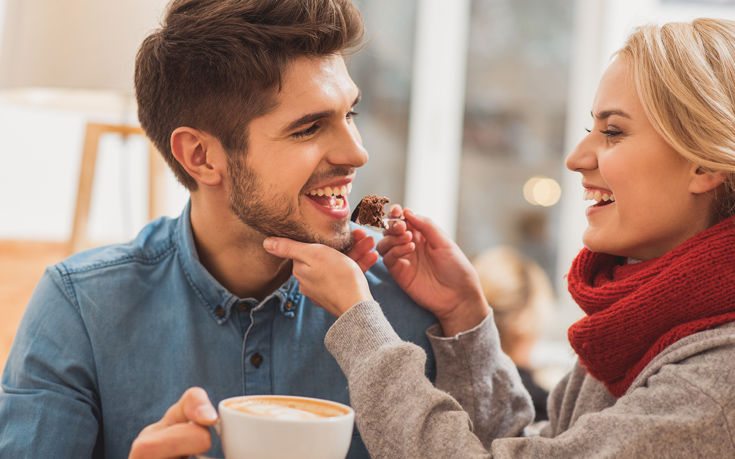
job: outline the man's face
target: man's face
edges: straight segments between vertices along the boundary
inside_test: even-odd
[[[350,211],[347,199],[355,174],[355,169],[365,164],[368,158],[353,118],[353,110],[359,99],[359,90],[350,77],[341,56],[313,58],[297,58],[284,73],[282,90],[276,96],[277,107],[265,115],[255,119],[249,125],[247,154],[229,159],[230,189],[229,196],[231,209],[242,222],[266,236],[282,236],[305,242],[320,242],[342,251],[350,245],[349,219]]]

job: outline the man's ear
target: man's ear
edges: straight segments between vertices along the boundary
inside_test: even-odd
[[[224,150],[218,140],[211,135],[197,129],[183,126],[175,129],[171,136],[171,147],[173,155],[186,171],[199,183],[203,185],[214,186],[221,184],[224,175],[226,171],[226,158]]]
[[[690,184],[689,185],[689,191],[696,194],[705,193],[715,189],[726,180],[727,176],[724,172],[718,171],[711,171],[703,167],[694,165],[692,168]]]

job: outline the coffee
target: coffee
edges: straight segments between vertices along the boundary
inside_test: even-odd
[[[348,452],[352,436],[354,421],[354,412],[349,406],[327,400],[305,397],[277,395],[251,395],[234,397],[222,400],[218,403],[220,420],[215,429],[221,438],[225,457],[229,459],[249,458],[268,459],[294,458],[305,459],[344,459]],[[284,432],[288,432],[288,441],[284,441]]]
[[[251,397],[227,401],[224,405],[228,408],[247,414],[285,420],[291,419],[296,420],[304,420],[334,417],[347,415],[350,411],[341,406],[324,401],[283,396],[265,396],[261,397]]]

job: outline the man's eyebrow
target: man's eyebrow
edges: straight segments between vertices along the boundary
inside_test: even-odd
[[[289,132],[295,130],[300,127],[314,122],[320,119],[331,116],[334,112],[331,110],[323,111],[312,113],[307,114],[293,121],[286,126],[283,130],[284,133]]]
[[[621,110],[617,109],[610,109],[612,110],[607,110],[600,112],[596,114],[594,112],[590,112],[591,116],[596,119],[606,119],[614,115],[620,116],[629,119],[631,119],[630,115]]]
[[[288,124],[283,130],[283,132],[289,132],[295,130],[300,127],[306,125],[310,124],[316,121],[333,115],[335,111],[331,110],[326,110],[318,112],[312,113],[304,115]],[[353,107],[359,103],[361,99],[361,92],[358,91],[358,93],[351,107]]]

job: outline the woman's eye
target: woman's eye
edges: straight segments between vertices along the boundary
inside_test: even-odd
[[[348,112],[346,116],[347,119],[351,119],[357,116],[358,116],[359,113],[353,110],[353,111]]]
[[[587,133],[591,133],[591,129],[587,128],[584,128],[584,129]]]
[[[318,123],[314,123],[308,128],[304,129],[304,130],[293,133],[292,136],[297,138],[306,137],[311,135],[317,132],[319,128],[319,124]]]
[[[622,131],[607,129],[609,130],[601,130],[600,132],[605,135],[609,137],[614,137],[619,135],[622,134]]]

